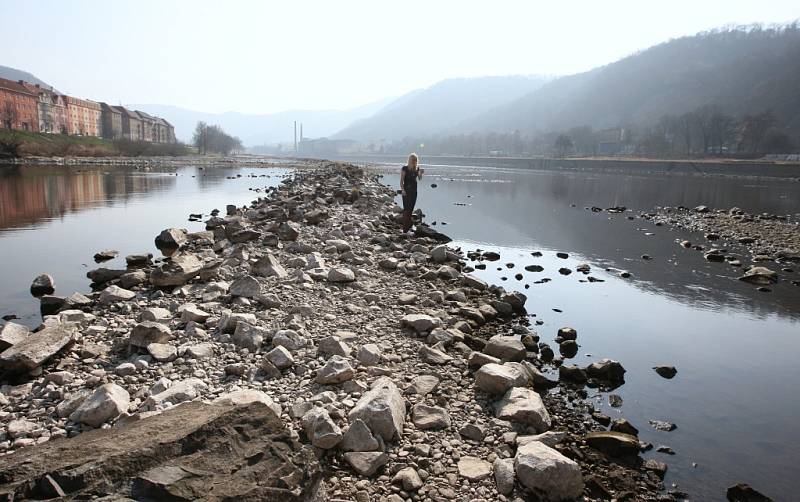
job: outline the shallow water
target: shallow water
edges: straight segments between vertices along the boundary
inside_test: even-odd
[[[577,328],[580,351],[570,362],[581,365],[606,357],[620,361],[627,370],[625,385],[613,391],[624,399],[621,409],[609,407],[607,394],[590,390],[596,408],[613,418],[624,416],[639,429],[641,440],[674,448],[676,456],[652,452],[643,454],[669,463],[665,486],[688,492],[694,500],[725,500],[726,487],[744,481],[777,500],[791,500],[800,488],[795,462],[800,456],[800,440],[794,430],[800,411],[796,387],[800,374],[796,361],[800,340],[800,289],[785,281],[773,287],[773,293],[759,293],[754,286],[735,280],[738,271],[727,265],[707,263],[700,252],[678,246],[683,238],[700,243],[703,236],[660,227],[639,218],[629,221],[624,214],[593,213],[585,208],[623,205],[635,210],[652,210],[656,205],[728,207],[793,214],[800,212],[800,182],[697,177],[639,176],[424,165],[428,173],[421,183],[418,205],[439,230],[452,237],[463,250],[479,249],[499,251],[501,258],[475,274],[490,282],[526,293],[528,311],[544,324],[532,327],[558,352],[553,340],[560,326]],[[658,365],[675,365],[679,373],[670,381],[659,376],[651,368]],[[678,425],[673,432],[660,432],[650,427],[647,420],[667,420]],[[586,276],[573,270],[579,263],[590,263],[592,276],[606,282],[589,283]],[[397,185],[396,172],[384,169],[384,183]],[[526,272],[525,265],[543,265],[543,273]],[[619,278],[620,269],[632,272],[631,279]],[[574,271],[565,277],[557,271],[564,266]],[[570,253],[568,259],[556,258],[557,251]],[[543,252],[542,258],[532,257],[533,250]],[[533,284],[544,277],[551,282]]]
[[[649,210],[658,205],[712,206],[795,214],[800,211],[800,182],[700,177],[643,176],[425,165],[428,173],[420,184],[419,207],[464,250],[479,248],[500,251],[502,258],[476,274],[490,281],[526,292],[528,310],[544,323],[534,328],[551,344],[559,326],[576,327],[581,350],[573,362],[583,365],[606,356],[620,361],[628,371],[625,385],[613,391],[625,399],[621,409],[609,408],[606,393],[596,397],[596,407],[613,418],[622,415],[639,428],[641,439],[673,447],[676,456],[646,453],[669,463],[666,484],[691,493],[694,500],[724,500],[725,487],[744,481],[777,500],[792,500],[800,487],[794,462],[800,457],[800,438],[793,432],[800,410],[796,387],[800,372],[796,363],[800,340],[800,290],[785,281],[767,295],[734,279],[736,272],[726,265],[707,263],[699,253],[677,245],[683,238],[702,243],[701,236],[656,226],[643,220],[587,211],[585,207],[624,205],[636,210]],[[229,203],[243,205],[261,195],[250,190],[277,184],[288,171],[280,168],[187,168],[154,170],[90,167],[0,167],[0,315],[14,313],[31,326],[39,323],[38,302],[27,292],[32,278],[45,271],[55,275],[57,295],[89,290],[85,272],[98,266],[123,267],[126,254],[150,252],[158,256],[152,239],[164,228],[175,226],[198,232],[204,223],[187,221],[189,213],[208,213]],[[590,263],[591,275],[606,282],[585,283],[583,274],[559,275],[558,268]],[[100,266],[93,262],[93,253],[110,248],[120,250],[119,257]],[[679,374],[672,380],[661,379],[650,367],[675,364]],[[647,426],[648,419],[675,421],[677,430],[662,433]],[[523,266],[536,263],[545,267],[542,273],[526,273]],[[396,187],[396,167],[383,181]],[[632,279],[619,279],[617,270],[630,270]],[[555,257],[557,250],[569,253],[568,260]],[[649,262],[640,258],[645,252],[654,258]],[[543,256],[535,259],[530,252],[541,251]],[[546,276],[551,282],[533,284]]]
[[[206,230],[204,223],[187,221],[190,213],[203,214],[205,220],[214,207],[224,214],[226,204],[244,205],[262,195],[249,189],[276,185],[289,171],[284,168],[220,168],[191,166],[150,170],[116,167],[0,166],[0,269],[3,279],[0,283],[0,315],[15,314],[21,322],[35,327],[41,321],[36,300],[29,293],[30,283],[35,276],[46,272],[54,276],[57,296],[90,291],[86,272],[97,267],[125,268],[125,255],[150,252],[156,257],[160,257],[153,240],[163,228],[175,227],[196,231]],[[98,264],[93,261],[94,253],[107,249],[119,250],[118,258]]]

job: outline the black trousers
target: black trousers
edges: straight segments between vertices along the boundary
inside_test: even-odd
[[[402,196],[404,212],[405,211],[410,213],[414,211],[416,203],[417,197],[417,189],[415,188],[410,190],[406,188],[406,195]]]

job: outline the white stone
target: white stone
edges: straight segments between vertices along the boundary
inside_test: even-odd
[[[118,385],[111,383],[100,386],[90,396],[83,401],[80,405],[70,416],[70,420],[77,423],[83,423],[94,427],[98,427],[108,420],[114,418],[127,411],[130,404],[130,397],[127,391]]]
[[[583,492],[584,485],[580,468],[577,463],[566,457],[557,451],[536,440],[519,447],[514,462],[515,471],[520,483],[529,489],[534,490],[549,501],[571,500],[579,497]]]

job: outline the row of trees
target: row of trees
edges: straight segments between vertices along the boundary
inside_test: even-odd
[[[237,137],[228,135],[219,125],[209,125],[202,121],[198,121],[193,136],[193,144],[197,148],[199,153],[205,155],[209,152],[226,155],[232,152],[238,152],[244,149],[240,139]]]
[[[648,126],[629,124],[616,128],[597,130],[589,126],[574,127],[565,131],[526,135],[516,131],[512,133],[479,133],[423,138],[405,138],[380,147],[382,152],[399,153],[417,150],[433,155],[495,155],[514,156],[537,155],[580,155],[587,156],[617,154],[670,157],[685,156],[739,156],[750,157],[771,153],[793,153],[800,143],[778,128],[776,118],[770,110],[737,118],[724,112],[718,105],[706,105],[681,115],[664,115],[655,124]]]

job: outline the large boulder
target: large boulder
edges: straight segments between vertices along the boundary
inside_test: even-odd
[[[36,297],[53,294],[55,290],[55,283],[53,277],[49,274],[45,273],[34,278],[30,287],[31,294]]]
[[[389,441],[402,435],[406,415],[405,402],[396,385],[387,377],[380,377],[373,384],[371,389],[363,394],[355,406],[349,413],[348,417],[351,424],[355,419],[360,419],[367,425],[374,435],[379,436],[385,441]]]
[[[475,383],[477,388],[489,394],[498,395],[506,393],[509,389],[526,385],[528,381],[527,377],[518,368],[508,365],[504,365],[493,363],[489,363],[480,367],[475,376]]]
[[[81,404],[70,416],[70,420],[77,423],[81,423],[89,425],[93,427],[98,427],[108,420],[118,417],[122,413],[127,412],[130,401],[129,393],[123,388],[113,383],[109,383],[99,387],[86,399]]]
[[[39,332],[32,334],[0,353],[0,373],[23,373],[37,368],[73,343],[77,334],[76,328],[72,325],[58,325],[48,327]]]
[[[580,467],[577,463],[551,448],[538,441],[532,441],[518,448],[514,461],[514,466],[517,477],[522,485],[536,493],[541,500],[550,501],[572,500],[578,498],[583,492],[584,486]]]
[[[520,339],[514,336],[494,335],[489,340],[482,351],[487,354],[498,358],[504,361],[522,361],[526,355],[526,349]]]
[[[525,424],[531,426],[539,433],[546,431],[551,427],[551,419],[538,393],[528,388],[518,387],[509,390],[496,405],[496,417],[502,420]]]
[[[0,470],[3,474],[0,499],[38,499],[53,498],[79,500],[97,497],[112,500],[278,500],[292,502],[317,500],[322,473],[313,452],[292,439],[290,432],[268,406],[259,402],[241,406],[209,404],[198,402],[183,405],[121,427],[88,431],[73,438],[51,441],[22,449],[0,458]]]
[[[187,230],[183,229],[170,228],[162,231],[155,239],[155,247],[161,251],[163,255],[169,257],[176,253],[187,241]]]
[[[198,275],[203,267],[203,263],[196,257],[191,254],[184,253],[174,255],[167,261],[160,266],[152,270],[150,274],[150,281],[153,286],[158,287],[169,287],[180,286],[185,284]]]

